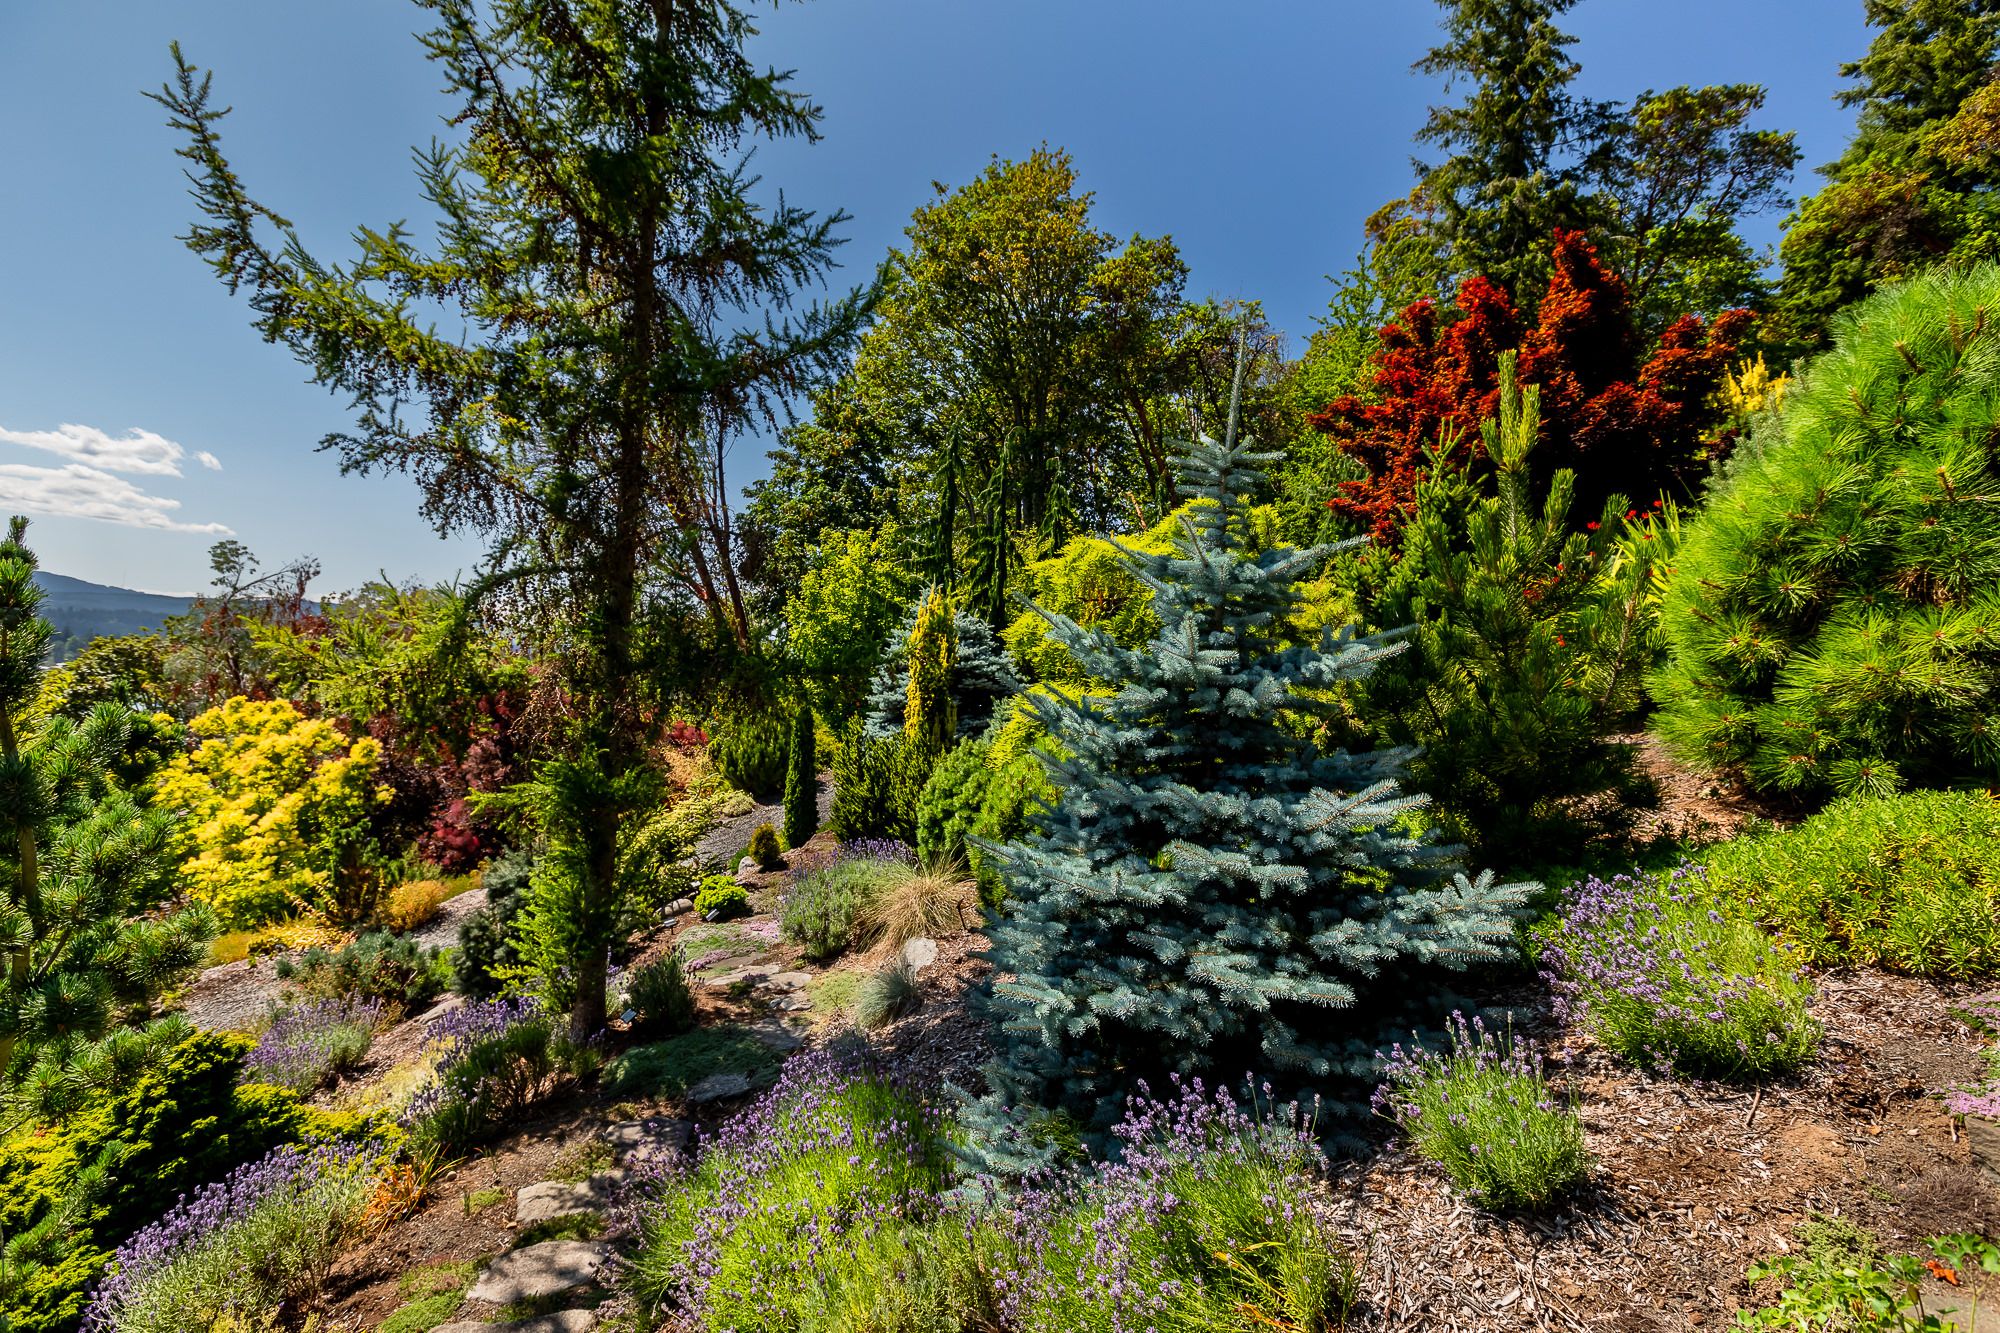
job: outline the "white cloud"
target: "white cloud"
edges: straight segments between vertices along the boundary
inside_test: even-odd
[[[53,516],[88,518],[131,527],[220,536],[233,535],[233,530],[220,523],[193,523],[174,517],[182,502],[143,492],[126,480],[94,467],[74,462],[60,467],[43,467],[25,464],[0,464],[0,506]],[[10,439],[9,433],[0,432],[0,439]]]
[[[189,455],[183,446],[154,432],[135,428],[115,437],[97,428],[66,422],[52,431],[20,431],[0,427],[0,442],[46,451],[105,471],[162,476],[181,476],[181,460]],[[220,471],[221,464],[211,452],[199,451],[193,456],[206,468]]]

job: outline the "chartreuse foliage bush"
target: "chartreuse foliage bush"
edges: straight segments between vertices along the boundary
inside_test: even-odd
[[[1793,828],[1756,833],[1719,844],[1703,853],[1714,894],[1779,933],[1805,961],[1817,967],[1873,965],[1916,974],[1961,979],[2000,975],[2000,802],[1983,791],[1847,797]]]
[[[1795,956],[1742,917],[1724,914],[1700,867],[1686,865],[1660,874],[1588,878],[1568,888],[1555,918],[1538,928],[1545,976],[1557,995],[1559,1011],[1580,1016],[1608,1048],[1637,1063],[1660,1070],[1729,1079],[1779,1076],[1799,1070],[1815,1053],[1822,1030],[1807,1010],[1813,991]]]
[[[747,890],[728,876],[714,875],[706,878],[694,896],[695,911],[705,919],[724,920],[749,914],[751,906]]]
[[[100,1276],[114,1246],[161,1215],[181,1197],[286,1143],[361,1135],[366,1126],[358,1117],[317,1112],[290,1089],[240,1081],[251,1042],[239,1036],[189,1032],[158,1060],[126,1072],[114,1090],[53,1124],[22,1126],[0,1143],[0,1316],[14,1333],[63,1333],[75,1327],[89,1287]]]
[[[1510,1031],[1490,1033],[1477,1015],[1470,1024],[1456,1013],[1449,1027],[1449,1050],[1394,1046],[1375,1100],[1377,1109],[1393,1120],[1419,1154],[1438,1165],[1471,1200],[1493,1209],[1539,1208],[1565,1193],[1585,1178],[1589,1167],[1579,1118],[1571,1101],[1549,1084],[1539,1054]]]
[[[1408,817],[1423,801],[1397,793],[1403,752],[1322,751],[1298,734],[1331,691],[1366,676],[1393,648],[1380,642],[1330,635],[1311,648],[1284,642],[1297,584],[1328,552],[1254,548],[1248,496],[1262,483],[1255,456],[1236,443],[1194,443],[1181,458],[1182,493],[1198,496],[1173,553],[1128,555],[1133,575],[1151,590],[1158,635],[1141,651],[1054,614],[1050,631],[1090,677],[1119,688],[1110,698],[1035,699],[1055,753],[1044,757],[1060,796],[1003,855],[1009,910],[990,927],[996,1058],[985,1070],[991,1092],[967,1117],[994,1169],[1025,1170],[1053,1147],[1001,1136],[1006,1107],[1034,1107],[1100,1136],[1116,1122],[1133,1080],[1257,1064],[1298,1083],[1366,1079],[1391,1031],[1435,1022],[1445,973],[1514,956],[1513,919],[1533,886],[1464,876],[1453,849],[1410,831]]]
[[[1195,1085],[1162,1102],[1140,1088],[1118,1130],[1123,1152],[1116,1164],[1077,1161],[1009,1197],[952,1190],[952,1124],[916,1094],[849,1058],[819,1051],[790,1061],[778,1085],[706,1145],[697,1163],[654,1179],[637,1209],[641,1241],[633,1266],[633,1289],[650,1316],[674,1316],[692,1329],[912,1333],[1105,1333],[1142,1327],[1173,1333],[1256,1327],[1326,1333],[1338,1326],[1353,1294],[1353,1267],[1318,1223],[1307,1193],[1324,1161],[1295,1110],[1258,1117]]]
[[[718,722],[709,747],[710,759],[719,773],[735,786],[763,800],[782,793],[786,778],[789,754],[789,717],[782,712],[769,710],[735,715]]]
[[[373,738],[350,739],[326,719],[308,719],[286,700],[257,701],[236,697],[193,718],[188,729],[198,746],[169,765],[157,778],[152,802],[182,819],[176,839],[183,880],[196,899],[209,903],[230,927],[255,926],[310,906],[351,920],[366,915],[367,874],[362,865],[370,813],[394,794],[377,779],[382,747]]]
[[[1661,738],[1687,760],[1737,773],[1758,789],[1822,796],[2000,780],[2000,547],[2000,475],[1991,441],[2000,426],[2000,268],[1989,264],[1964,271],[1938,270],[1872,297],[1838,318],[1833,350],[1811,363],[1786,394],[1774,425],[1758,432],[1685,530],[1660,613],[1668,660],[1650,680]]]

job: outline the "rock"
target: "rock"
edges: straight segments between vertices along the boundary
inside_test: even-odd
[[[783,1012],[802,1012],[810,1010],[813,1006],[811,997],[801,994],[792,994],[778,1001],[775,1007]]]
[[[764,980],[773,977],[781,970],[776,966],[767,964],[750,964],[739,969],[739,974],[746,979]]]
[[[806,985],[813,979],[810,973],[799,971],[788,971],[774,973],[765,979],[765,985],[771,988],[785,990],[796,990]]]
[[[744,1073],[726,1072],[711,1075],[699,1081],[686,1092],[686,1100],[691,1104],[700,1105],[742,1096],[751,1090],[751,1081]]]
[[[748,982],[751,978],[741,969],[731,971],[709,978],[704,985],[711,990],[725,990],[740,983]]]
[[[2000,1181],[2000,1121],[1968,1114],[1964,1120],[1964,1130],[1973,1159],[1989,1177]]]
[[[532,1245],[499,1256],[482,1272],[467,1299],[505,1305],[519,1300],[554,1298],[593,1284],[613,1255],[613,1247],[603,1243],[559,1239]]]
[[[694,904],[693,899],[689,897],[681,897],[666,905],[664,912],[666,916],[672,917],[688,913],[693,910]]]
[[[595,1311],[578,1309],[519,1321],[495,1323],[472,1321],[458,1321],[439,1326],[431,1333],[586,1333],[596,1326],[597,1318]]]
[[[936,962],[938,954],[938,945],[935,940],[918,936],[906,942],[902,952],[903,961],[914,971],[920,972]]]
[[[602,1213],[614,1204],[625,1175],[624,1171],[609,1171],[596,1174],[581,1182],[546,1181],[524,1187],[517,1193],[515,1219],[520,1226],[530,1226],[557,1218],[583,1213]]]
[[[748,886],[756,884],[760,872],[756,862],[751,857],[745,856],[738,864],[734,874],[735,882],[741,885]]]
[[[746,1030],[757,1041],[776,1053],[786,1054],[796,1050],[803,1045],[803,1038],[780,1022],[768,1021],[749,1026]]]
[[[666,1161],[686,1151],[692,1136],[692,1126],[685,1120],[657,1117],[643,1120],[626,1121],[611,1125],[603,1135],[618,1161],[631,1164]]]

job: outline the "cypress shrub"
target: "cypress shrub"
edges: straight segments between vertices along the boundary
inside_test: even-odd
[[[814,717],[810,705],[801,703],[794,716],[784,799],[784,841],[788,848],[802,847],[817,831],[819,826],[817,764]]]

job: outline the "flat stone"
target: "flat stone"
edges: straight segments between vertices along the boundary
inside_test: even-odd
[[[690,1087],[685,1096],[690,1104],[704,1104],[743,1096],[751,1090],[751,1081],[745,1074],[730,1072],[712,1074]]]
[[[773,977],[781,971],[777,966],[768,964],[752,964],[739,968],[739,973],[742,977],[762,981]]]
[[[1964,1129],[1971,1154],[1974,1160],[1989,1177],[2000,1181],[2000,1121],[1968,1114],[1964,1121]]]
[[[794,1051],[803,1045],[803,1038],[781,1022],[767,1021],[752,1025],[746,1029],[752,1037],[767,1048],[777,1053],[784,1054]]]
[[[785,990],[796,990],[806,985],[813,979],[810,973],[799,971],[787,971],[776,973],[767,977],[764,983],[767,987]]]
[[[704,983],[709,990],[725,990],[735,985],[753,980],[744,971],[737,969],[710,978]]]
[[[517,1193],[515,1219],[519,1225],[529,1226],[562,1217],[588,1213],[602,1213],[614,1204],[625,1176],[624,1171],[605,1171],[580,1182],[546,1181],[524,1187]]]
[[[936,962],[938,954],[938,945],[935,940],[923,937],[916,937],[906,942],[902,952],[903,961],[915,971],[920,972]]]
[[[779,1010],[787,1012],[801,1012],[810,1010],[813,1006],[813,1001],[809,996],[801,994],[791,994],[778,1001],[775,1006]]]
[[[467,1299],[504,1305],[523,1300],[556,1297],[592,1285],[611,1258],[614,1247],[603,1243],[569,1240],[555,1240],[532,1245],[499,1256],[482,1272]]]
[[[656,1117],[648,1119],[620,1122],[607,1128],[603,1137],[619,1161],[632,1164],[667,1161],[686,1151],[692,1138],[692,1125],[687,1121],[673,1118]]]
[[[597,1314],[591,1310],[568,1310],[553,1314],[525,1320],[504,1322],[458,1321],[436,1327],[431,1333],[587,1333],[596,1326]]]

